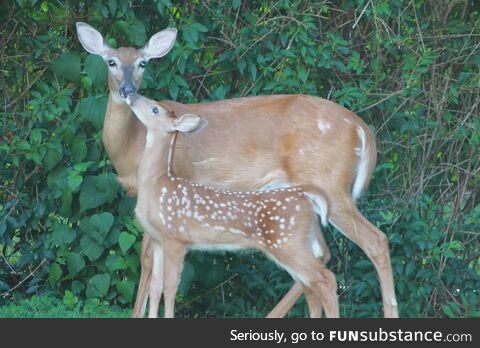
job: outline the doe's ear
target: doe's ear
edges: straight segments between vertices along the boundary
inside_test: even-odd
[[[188,113],[183,115],[175,120],[172,129],[175,131],[183,132],[184,133],[201,131],[203,129],[207,126],[208,122],[207,120],[198,115]]]
[[[86,51],[90,53],[102,56],[105,59],[109,53],[112,49],[105,41],[101,33],[87,23],[77,22],[76,25],[77,31],[77,35],[80,42]]]
[[[174,28],[168,28],[157,33],[153,35],[145,46],[141,50],[142,54],[148,59],[158,58],[162,57],[168,53],[174,46],[177,34],[177,30]]]

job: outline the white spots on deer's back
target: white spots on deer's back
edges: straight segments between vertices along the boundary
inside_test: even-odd
[[[317,126],[321,133],[324,134],[332,128],[332,126],[329,122],[325,122],[319,118],[317,121]]]
[[[300,223],[304,216],[312,216],[302,211],[304,197],[304,192],[298,187],[282,186],[266,191],[254,191],[250,192],[232,191],[200,185],[181,178],[171,177],[161,183],[165,186],[160,189],[160,196],[158,200],[160,208],[156,215],[160,221],[160,225],[166,226],[171,233],[183,234],[182,238],[188,238],[192,243],[213,244],[208,247],[204,245],[198,248],[219,249],[230,249],[229,243],[238,243],[245,246],[252,245],[272,251],[283,249],[290,245],[292,237],[297,233],[297,229],[305,225]],[[318,254],[318,246],[313,246],[309,249]],[[202,231],[200,235],[195,236],[196,231]]]

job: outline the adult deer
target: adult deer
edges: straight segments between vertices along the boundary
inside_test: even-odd
[[[338,317],[339,313],[335,275],[327,269],[323,260],[325,244],[316,214],[327,225],[328,201],[319,188],[302,186],[263,191],[233,191],[215,188],[195,183],[175,175],[173,168],[173,155],[178,132],[188,133],[201,131],[207,123],[199,116],[194,114],[185,114],[178,117],[162,104],[134,93],[127,96],[127,103],[147,129],[145,150],[140,163],[138,178],[138,197],[135,212],[146,233],[150,234],[153,247],[153,267],[150,285],[150,300],[149,317],[157,317],[159,301],[163,291],[165,300],[165,317],[173,318],[175,297],[187,249],[219,249],[234,250],[248,248],[260,250],[287,271],[303,285],[311,317],[320,317],[322,306],[327,317]]]
[[[203,184],[238,190],[257,190],[273,184],[312,185],[324,191],[331,203],[329,222],[362,249],[373,263],[379,276],[385,317],[398,317],[398,313],[387,239],[385,235],[361,215],[353,202],[366,190],[376,163],[376,140],[368,127],[358,116],[333,102],[315,97],[300,95],[277,95],[240,98],[200,104],[183,104],[172,101],[161,102],[178,115],[190,112],[201,115],[209,121],[209,127],[194,138],[180,135],[178,139],[175,170],[178,175]],[[167,29],[154,34],[142,49],[123,47],[114,50],[107,44],[100,33],[88,24],[77,23],[78,38],[85,49],[90,53],[100,55],[108,65],[109,99],[103,127],[103,140],[120,182],[129,194],[137,195],[137,173],[140,159],[145,146],[146,129],[137,119],[121,97],[135,92],[139,89],[146,63],[151,59],[163,57],[173,47],[176,37],[176,29]],[[149,235],[144,233],[141,257],[142,271],[133,316],[144,316],[153,259]],[[298,281],[268,316],[283,317],[303,292],[303,286]]]

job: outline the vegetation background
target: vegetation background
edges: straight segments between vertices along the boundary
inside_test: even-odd
[[[434,0],[253,1],[87,0],[18,0],[2,2],[0,17],[0,84],[3,92],[0,127],[0,316],[129,316],[139,276],[139,254],[142,232],[131,211],[135,202],[120,189],[102,143],[101,130],[107,98],[106,67],[100,58],[83,51],[76,37],[75,22],[84,20],[102,32],[112,46],[142,46],[152,34],[169,26],[179,28],[177,45],[166,57],[148,64],[142,87],[143,94],[156,99],[171,99],[190,103],[244,96],[299,92],[331,99],[355,112],[367,122],[376,134],[379,154],[377,167],[367,195],[358,203],[367,217],[388,235],[400,312],[402,317],[480,317],[480,273],[479,266],[480,196],[479,155],[480,133],[480,2],[473,0]],[[263,317],[293,284],[288,275],[258,253],[247,252],[242,255],[192,253],[188,257],[177,300],[177,315],[185,317]],[[337,274],[342,317],[381,317],[380,289],[374,268],[359,249],[333,229],[325,232],[333,256],[329,266]],[[303,299],[289,315],[305,317],[307,310]]]

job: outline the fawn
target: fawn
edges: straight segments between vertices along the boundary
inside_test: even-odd
[[[173,175],[173,153],[178,132],[187,133],[201,131],[207,124],[206,120],[197,115],[187,113],[177,118],[166,106],[135,93],[126,98],[127,103],[147,129],[145,150],[139,166],[138,179],[138,198],[135,212],[146,233],[150,235],[153,242],[153,266],[150,289],[149,317],[157,317],[160,297],[164,291],[165,317],[173,317],[175,297],[186,253],[189,248],[230,250],[252,248],[259,249],[303,284],[311,317],[319,317],[323,308],[327,317],[339,317],[336,280],[333,273],[327,269],[321,257],[328,252],[318,221],[317,213],[323,225],[327,223],[328,203],[324,194],[315,187],[300,186],[266,191],[240,192],[218,189],[195,183]]]

